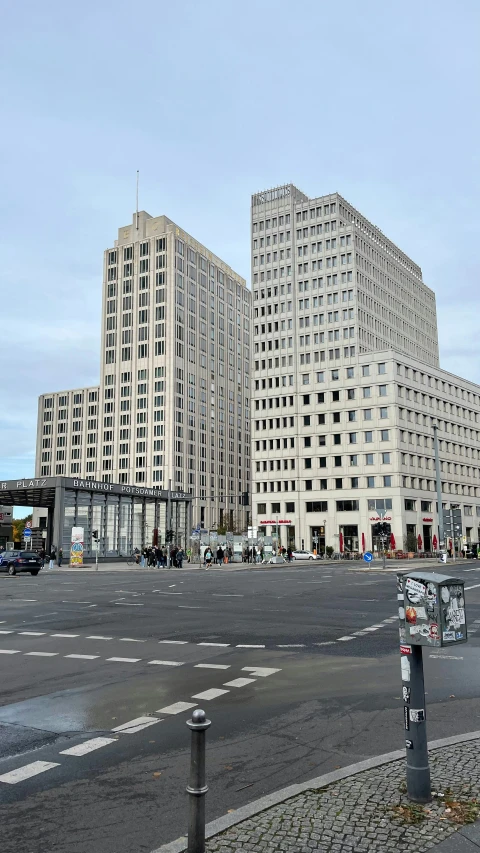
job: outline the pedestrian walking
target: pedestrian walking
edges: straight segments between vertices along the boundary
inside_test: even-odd
[[[181,569],[183,565],[184,556],[185,556],[183,551],[181,547],[177,550],[176,557],[176,563],[177,567]]]
[[[211,567],[212,561],[212,552],[209,546],[208,546],[205,551],[204,557],[205,563],[205,569],[207,570]]]
[[[219,546],[216,553],[217,564],[221,565],[223,564],[224,552],[224,551],[220,544]]]
[[[39,552],[39,558],[41,559],[42,563],[42,568],[44,565],[46,554],[45,550],[43,547]]]
[[[53,569],[54,568],[54,564],[56,557],[56,550],[55,546],[52,546],[50,552],[49,565],[49,569]]]
[[[186,552],[187,560],[188,564],[189,563],[191,562],[191,558],[192,552],[191,548],[188,548]]]
[[[61,567],[63,558],[63,549],[61,548],[59,548],[58,553],[57,563],[58,567]]]

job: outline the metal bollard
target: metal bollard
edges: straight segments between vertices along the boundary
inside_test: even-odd
[[[205,853],[205,796],[208,790],[205,775],[205,752],[206,730],[211,726],[211,721],[207,720],[205,712],[199,709],[193,712],[192,719],[186,722],[192,733],[191,742],[191,759],[189,784],[186,790],[190,796],[189,809],[188,842],[187,853]]]

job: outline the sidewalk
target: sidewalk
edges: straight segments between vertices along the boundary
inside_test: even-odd
[[[433,799],[426,807],[410,803],[405,794],[405,755],[404,750],[382,756],[350,766],[302,784],[291,786],[246,806],[207,825],[206,853],[313,853],[427,853],[480,853],[480,824],[475,822],[480,815],[480,764],[479,759],[480,736],[478,732],[432,742],[430,752]],[[186,838],[162,846],[152,853],[180,853],[186,849]]]

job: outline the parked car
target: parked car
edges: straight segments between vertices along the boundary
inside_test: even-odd
[[[270,564],[281,564],[286,563],[286,561],[284,557],[280,555],[275,555],[277,556],[272,556],[267,562]]]
[[[299,549],[292,552],[292,559],[299,560],[314,560],[318,559],[318,555],[313,554],[313,552],[308,550]]]
[[[18,572],[29,572],[36,577],[43,566],[43,561],[36,552],[30,551],[17,551],[5,551],[0,554],[0,571],[6,572],[10,575],[14,575]]]

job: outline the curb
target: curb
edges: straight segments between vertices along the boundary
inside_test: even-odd
[[[323,788],[331,784],[368,770],[405,758],[405,749],[401,749],[359,762],[304,782],[291,785],[256,800],[240,808],[233,813],[222,816],[206,825],[205,838],[209,839],[273,806],[277,805],[307,790]],[[474,740],[480,739],[480,731],[473,732],[432,741],[429,745],[429,751]],[[176,840],[156,848],[150,853],[182,853],[187,850],[187,836],[182,836]]]

